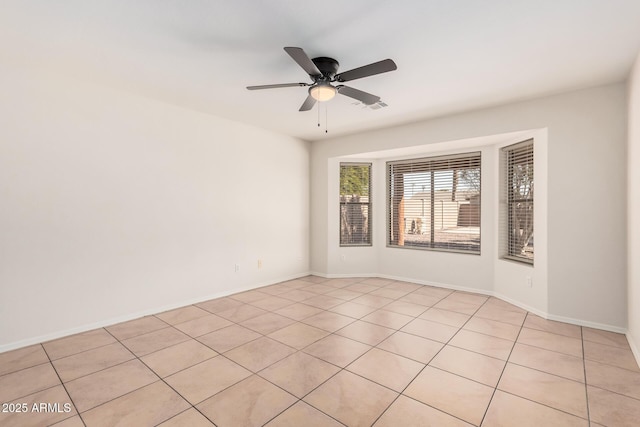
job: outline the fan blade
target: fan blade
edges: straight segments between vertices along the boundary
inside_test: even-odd
[[[321,76],[322,74],[317,67],[309,57],[304,51],[303,49],[296,47],[285,47],[284,49],[298,64],[302,68],[311,76]]]
[[[366,105],[371,105],[379,102],[381,98],[375,95],[346,86],[340,85],[335,87],[340,94],[353,98],[361,102]]]
[[[312,109],[316,102],[316,99],[314,98],[310,95],[308,95],[308,96],[300,108],[299,111],[307,111]]]
[[[392,71],[398,69],[394,61],[390,59],[386,59],[381,61],[370,64],[344,72],[336,75],[334,80],[340,82],[344,82]]]
[[[286,83],[284,84],[277,84],[265,85],[249,86],[245,87],[249,90],[256,90],[267,89],[278,88],[306,86],[310,86],[310,84],[304,83]]]

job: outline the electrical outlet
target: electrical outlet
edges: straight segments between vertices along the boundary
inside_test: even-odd
[[[531,276],[527,276],[526,279],[526,283],[527,287],[531,288],[532,286],[532,278]]]
[[[237,274],[240,270],[240,266],[239,264],[235,264],[235,271]]]
[[[340,258],[342,262],[345,262],[346,261],[346,257],[343,253],[341,256],[340,254]]]
[[[262,260],[260,259],[258,259],[257,263],[258,269],[261,269],[263,264],[262,265]]]

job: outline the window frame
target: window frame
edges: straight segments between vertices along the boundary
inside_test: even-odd
[[[386,247],[392,248],[440,252],[456,253],[470,255],[481,255],[482,247],[482,229],[481,225],[482,215],[482,151],[472,151],[468,152],[458,152],[450,154],[420,157],[416,157],[386,162],[386,221],[387,225],[386,236]],[[477,161],[478,175],[479,182],[478,199],[478,240],[477,249],[458,249],[433,246],[442,242],[431,241],[429,246],[424,245],[402,245],[394,244],[392,240],[392,231],[394,228],[394,223],[391,206],[393,202],[392,187],[392,167],[395,165],[408,165],[413,163],[428,162],[454,161],[457,160],[464,160],[472,162]],[[430,231],[435,229],[435,221],[432,214],[431,223]],[[456,168],[447,168],[440,171],[452,171],[457,170]],[[434,169],[433,174],[438,170]]]
[[[340,162],[339,165],[338,187],[339,203],[339,216],[338,237],[339,247],[369,247],[373,246],[372,212],[372,175],[373,163],[369,162]],[[351,166],[368,167],[368,202],[347,202],[342,200],[342,173],[343,167],[348,167]],[[367,206],[367,230],[366,237],[368,241],[361,243],[344,243],[343,240],[342,226],[343,214],[343,206],[350,206]]]
[[[512,214],[513,210],[513,204],[518,203],[530,204],[531,228],[531,239],[535,236],[535,194],[534,190],[535,178],[535,148],[534,139],[532,138],[505,146],[500,149],[501,159],[501,175],[500,179],[501,185],[501,208],[504,212],[500,226],[503,237],[501,242],[502,248],[501,255],[501,259],[517,262],[533,266],[535,261],[535,244],[531,241],[532,253],[530,258],[519,254],[515,254],[513,235],[514,219]],[[530,186],[531,190],[531,198],[515,198],[512,189],[511,176],[512,165],[525,164],[530,164],[532,178]],[[524,158],[525,162],[512,162],[512,152],[530,150],[530,154],[526,154]]]

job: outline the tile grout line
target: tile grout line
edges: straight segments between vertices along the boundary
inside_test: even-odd
[[[164,420],[159,423],[160,424],[192,408],[196,410],[207,419],[210,419],[200,412],[199,409],[183,396],[169,384],[161,377],[139,357],[135,353],[131,352],[134,356],[136,360],[137,360],[141,363],[155,375],[158,377],[158,381],[154,381],[154,382],[130,391],[120,396],[114,398],[95,407],[97,408],[106,404],[114,401],[122,397],[130,394],[141,389],[160,381],[162,382],[172,390],[186,402],[191,408],[188,408],[183,411],[173,415],[173,416]],[[130,351],[125,345],[108,331],[107,332],[109,333],[122,345]],[[175,345],[180,344],[179,342]],[[191,339],[195,339],[190,337]]]
[[[522,342],[519,342],[519,344],[528,346],[547,351],[566,356],[568,356],[580,359],[581,357],[566,353],[535,345]],[[559,337],[565,338],[571,338],[573,337],[568,337],[561,335],[548,332],[549,333]],[[531,330],[531,328],[528,328],[523,326],[522,328]],[[545,332],[547,331],[543,331],[541,332]],[[577,338],[572,338],[575,339]]]
[[[509,361],[519,337],[521,333],[527,318],[530,312],[526,312],[525,317],[523,320],[517,335],[512,345],[501,372],[497,382],[490,397],[489,402],[482,417],[481,421],[479,425],[481,426],[484,421],[495,396],[496,392],[497,391],[501,380],[508,365]]]
[[[193,404],[184,396],[176,390],[161,377],[150,367],[143,362],[145,361],[140,360],[144,365],[160,378],[160,381],[164,382],[164,383],[186,401],[191,407],[171,417],[172,418],[192,408],[198,412],[204,417],[215,425],[215,422],[208,417],[195,406],[219,394],[232,387],[249,378],[254,375],[259,377],[268,382],[274,386],[282,390],[288,394],[296,398],[296,401],[282,411],[275,415],[274,417],[267,421],[267,423],[281,414],[287,410],[300,401],[302,401],[302,398],[299,398],[276,384],[267,379],[263,377],[258,373],[265,369],[298,352],[302,352],[303,351],[289,346],[276,340],[273,340],[281,344],[291,348],[296,351],[290,355],[276,361],[257,372],[255,372],[250,369],[245,367],[224,355],[227,352],[222,353],[213,349],[211,349],[217,353],[217,355],[204,361],[200,362],[196,364],[185,368],[177,372],[173,373],[168,376],[174,375],[179,372],[181,372],[190,368],[198,365],[214,358],[220,356],[224,358],[232,363],[236,364],[252,374],[220,390],[212,395],[207,397],[200,402]],[[226,351],[229,352],[236,348],[240,347],[244,345],[257,340],[261,338],[267,338],[272,339],[265,335],[255,331],[257,333],[261,336]],[[207,345],[198,341],[196,337],[188,336],[193,340],[202,344]],[[243,326],[238,323],[232,321],[232,325]],[[324,414],[334,419],[334,418],[324,412],[320,411]],[[336,376],[339,371],[331,377]],[[178,345],[182,343],[178,343],[174,345]],[[162,421],[165,422],[169,419]],[[329,380],[329,377],[325,382]],[[268,312],[273,312],[272,310]],[[244,320],[249,320],[248,318]],[[223,327],[219,329],[224,329]],[[161,351],[161,349],[156,351]],[[207,346],[208,348],[212,347]],[[308,345],[312,345],[312,343]]]
[[[66,381],[68,383],[92,375],[96,373],[101,372],[114,367],[122,365],[136,359],[140,359],[147,356],[157,353],[163,350],[177,346],[185,343],[189,341],[189,340],[182,341],[154,351],[147,353],[142,356],[138,356],[133,353],[125,344],[114,336],[108,331],[106,331],[116,339],[116,342],[96,347],[92,349],[82,351],[62,358],[56,359],[56,361],[61,360],[68,357],[72,357],[90,351],[118,343],[120,345],[130,353],[132,357],[128,359],[110,366],[105,367]],[[196,365],[204,362],[205,361],[222,354],[211,348],[207,346],[209,348],[213,351],[217,353],[216,356],[206,359],[200,362],[196,363]],[[127,339],[139,337],[148,333],[156,332],[157,330],[154,331],[146,332],[127,338]],[[189,336],[190,339],[198,342],[201,344],[206,346],[206,344],[200,342],[194,337]],[[181,368],[181,370],[171,374],[172,375],[176,373],[185,370]],[[51,362],[44,362],[43,364],[47,363],[51,363],[55,367],[52,360]],[[173,327],[171,324],[167,327]],[[160,328],[163,329],[169,329],[167,328]],[[152,370],[154,373],[156,372]]]
[[[438,369],[434,367],[429,365],[448,344],[462,329],[470,320],[477,312],[483,306],[489,301],[490,297],[489,296],[474,312],[458,329],[451,337],[425,365],[414,377],[387,407],[376,419],[373,424],[375,424],[389,409],[399,398],[400,396],[404,396],[411,399],[426,405],[448,415],[466,422],[466,421],[454,415],[433,406],[412,398],[404,394],[404,393],[415,380],[428,366],[436,369]],[[437,302],[439,302],[456,292],[455,291],[450,294],[442,298]]]
[[[588,421],[587,418],[583,417],[567,411],[563,409],[559,409],[550,405],[533,400],[529,398],[523,397],[508,391],[500,390],[501,392],[533,403],[550,409],[554,411],[560,412],[564,414],[566,414],[584,421]]]
[[[285,412],[290,408],[300,402],[302,402],[314,408],[323,414],[331,418],[344,425],[344,424],[332,416],[317,408],[310,403],[303,400],[307,396],[344,370],[344,368],[340,368],[337,372],[332,375],[305,394],[302,398],[295,395],[268,379],[264,377],[257,372],[253,374],[258,376],[276,387],[293,396],[297,399],[294,403],[282,411],[277,414],[266,422],[265,425]],[[297,353],[309,354],[303,352],[302,350],[298,350],[297,352],[290,355],[280,360],[280,361],[285,359]],[[267,367],[258,372],[261,372],[269,367]],[[328,362],[322,360],[326,363],[330,363]],[[315,357],[310,355],[308,356]],[[274,363],[278,363],[279,361]]]
[[[518,363],[511,361],[507,361],[513,365],[517,366],[541,373],[557,377],[566,380],[580,384],[585,384],[585,382],[579,381],[575,379],[549,372],[543,370]],[[514,344],[518,344],[520,343],[516,343]]]
[[[618,392],[607,389],[600,386],[592,385],[587,384],[589,387],[594,388],[608,392],[608,393],[617,395],[626,398],[639,401],[640,403],[640,398],[635,397],[631,396]]]
[[[587,413],[587,419],[590,426],[591,424],[591,418],[589,400],[588,386],[588,382],[586,368],[586,356],[584,342],[584,332],[582,327],[580,327],[581,343],[582,355],[582,359],[584,378],[585,381],[584,384],[585,397]]]
[[[16,400],[23,399],[32,395],[46,391],[54,388],[57,387],[63,383],[61,382],[60,384],[56,384],[40,389],[36,391],[29,392],[28,394],[12,398],[10,399],[14,401]],[[47,364],[51,365],[51,363],[50,362],[46,362],[35,366],[41,366]],[[8,402],[4,402],[2,403],[6,403]],[[55,367],[54,370],[55,372]]]
[[[502,370],[502,372],[495,387],[493,387],[494,391],[493,392],[490,400],[484,415],[483,414],[483,419],[480,425],[481,425],[487,412],[492,400],[495,393],[498,389],[498,384],[506,367],[509,362],[509,358],[510,358],[516,343],[523,328],[525,328],[524,323],[525,325],[526,318],[530,313],[527,311],[525,311],[525,318],[520,325],[520,329],[517,337],[513,340],[513,344],[509,353],[509,355],[505,361],[504,359],[505,365]],[[420,403],[428,406],[436,410],[466,422],[466,421],[454,415],[440,409],[434,407],[404,394],[404,390],[406,390],[413,381],[413,379],[405,388],[402,392],[400,392],[396,398],[391,402],[374,422],[374,423],[378,421],[382,416],[391,406],[401,395]],[[431,366],[432,368],[440,370],[457,376],[477,383],[485,386],[487,385],[466,377],[429,365],[434,358],[447,346],[453,337],[446,342],[438,353],[436,353],[420,372],[414,377],[414,380],[427,366]],[[520,396],[507,392],[500,390],[503,392],[511,395],[531,402],[557,411],[562,412],[575,417],[582,418],[574,414],[561,409],[555,408],[551,406]],[[485,304],[492,298],[490,296],[482,305],[477,308],[474,314],[470,315],[463,325],[458,328],[458,332],[463,329],[466,324],[470,321]],[[392,391],[398,393],[394,390],[393,390],[386,386],[368,378],[362,376],[353,372],[349,371],[345,368],[342,368],[342,370],[347,370],[347,371],[364,379],[372,382],[382,387],[384,387]],[[503,360],[501,359],[479,353],[472,350],[468,350],[460,347],[452,346],[464,350],[471,352],[498,360]],[[517,326],[515,325],[497,320],[487,318],[487,320],[493,320],[497,322],[504,323],[508,325]],[[567,338],[572,338],[566,336],[546,331],[541,332],[546,332]],[[492,335],[481,333],[483,332],[476,332],[483,335],[492,337],[499,338]],[[564,353],[554,351],[554,353],[562,354],[568,356],[575,357],[577,356],[566,355],[568,354]],[[456,292],[455,291],[450,294],[440,299],[439,302]],[[399,329],[394,332],[403,332],[409,334],[409,332],[404,332]],[[554,350],[549,350],[541,347],[533,346],[545,350],[552,351]],[[548,374],[550,374],[547,372],[534,369],[535,370]],[[578,382],[577,381],[568,378],[566,379],[571,381]],[[412,335],[421,338],[425,338],[420,336],[411,334]],[[374,348],[378,348],[377,345],[371,347]],[[441,310],[450,311],[452,310],[442,309]],[[416,316],[413,318],[416,319],[420,317]],[[430,306],[426,311],[434,306]],[[529,369],[533,369],[528,367],[524,366]],[[401,355],[397,356],[405,357]],[[413,359],[408,358],[412,361]],[[506,341],[511,341],[510,339]],[[392,352],[390,353],[397,354]],[[363,356],[357,357],[359,358]],[[483,317],[480,318],[484,319]],[[555,375],[551,374],[549,375]],[[458,312],[453,312],[456,313]],[[435,322],[438,323],[440,322]],[[447,325],[450,326],[452,325]],[[530,329],[532,328],[527,328]],[[418,362],[421,363],[423,362]],[[563,378],[565,377],[560,377]]]
[[[0,375],[0,380],[1,378],[10,375],[36,367],[49,363],[50,365],[51,361],[49,359],[48,360],[40,363],[34,364],[34,365],[18,369],[14,371],[8,372],[4,374]],[[40,344],[36,344],[40,346],[42,345]]]
[[[191,410],[191,409],[195,409],[196,411],[198,410],[192,406],[194,405],[189,405],[191,406],[187,408],[183,411],[177,413],[169,418],[166,419],[157,424],[154,424],[154,427],[158,427],[167,422]],[[54,427],[56,426],[51,426]]]
[[[332,363],[319,358],[317,359],[336,367],[339,368],[335,373],[306,393],[303,397],[299,398],[268,379],[258,373],[261,372],[281,361],[297,353],[302,353],[314,358],[316,357],[303,351],[306,348],[329,336],[334,335],[335,331],[323,337],[307,345],[301,349],[296,349],[296,352],[281,359],[253,374],[261,378],[289,394],[297,398],[297,400],[291,405],[271,418],[263,426],[267,424],[285,412],[290,408],[300,402],[310,406],[326,416],[334,420],[340,424],[344,425],[343,423],[310,403],[302,400],[307,396],[314,392],[317,389],[340,373],[345,370],[345,368],[332,364]],[[303,323],[302,320],[315,316],[312,315],[300,320],[296,320],[297,323]],[[330,312],[329,309],[321,309],[325,312]],[[358,320],[360,319],[354,319],[354,322]],[[321,314],[322,313],[318,313],[314,315]]]
[[[64,390],[72,404],[82,424],[86,427],[86,423],[83,418],[78,408],[71,395],[67,389],[66,384],[62,380],[46,349],[44,345],[40,344],[47,357],[49,360],[49,362],[57,376]],[[71,418],[71,416],[64,419],[63,421]]]
[[[189,367],[185,368],[178,372],[181,372],[190,368],[198,365],[214,358],[220,356],[228,360],[232,363],[236,364],[252,374],[247,377],[242,379],[228,386],[212,395],[207,397],[200,402],[193,404],[184,396],[180,393],[176,389],[166,382],[164,378],[161,377],[139,357],[132,352],[133,356],[138,360],[158,377],[160,382],[161,381],[182,398],[192,407],[185,410],[169,418],[172,418],[192,408],[198,412],[204,417],[208,420],[215,424],[215,422],[208,417],[197,408],[196,406],[209,399],[217,395],[234,386],[250,377],[254,375],[259,377],[282,390],[287,393],[295,397],[297,400],[274,417],[272,419],[278,416],[302,399],[294,395],[283,389],[278,385],[273,383],[267,379],[259,375],[258,372],[254,372],[250,369],[247,368],[232,360],[227,357],[222,353],[219,352],[214,349],[211,349],[217,353],[217,355],[204,361],[198,363]],[[265,369],[294,354],[297,352],[301,352],[301,350],[296,349],[278,341],[273,340],[281,344],[296,350],[297,351],[289,355],[282,359],[280,359],[265,367],[261,371]],[[241,347],[241,346],[257,340],[261,338],[267,338],[272,339],[267,336],[257,332],[261,336],[245,343],[228,350],[231,351],[236,348]],[[142,388],[146,387],[146,385],[135,390],[129,392],[103,403],[97,407],[101,406],[107,403],[129,394]],[[190,339],[200,343],[206,346],[205,344],[198,341],[196,337],[192,337],[186,334]],[[122,345],[130,351],[120,340],[111,334],[121,345]],[[241,326],[240,324],[232,321],[232,325],[228,325],[230,326],[234,325]],[[149,353],[150,355],[165,348]],[[174,346],[188,341],[190,340],[186,340],[181,343],[174,344]],[[321,411],[324,414],[331,417],[333,419],[331,416]],[[311,345],[318,341],[313,341],[315,342],[308,344]],[[168,325],[172,327],[175,329],[174,325]],[[339,371],[331,377],[336,376]],[[172,375],[176,374],[177,372],[171,374]],[[146,353],[143,357],[148,355]],[[169,419],[161,421],[164,422]],[[267,312],[273,312],[272,310]],[[329,380],[329,377],[325,382]],[[224,329],[223,327],[219,329]],[[140,334],[140,336],[145,334]],[[173,346],[168,346],[168,348]],[[207,346],[208,348],[212,347]],[[326,337],[320,338],[322,339]],[[328,310],[323,310],[326,311]],[[214,314],[216,313],[211,313]],[[244,319],[247,320],[249,319]],[[216,331],[211,331],[214,332]],[[202,334],[205,335],[207,334]]]
[[[310,403],[303,400],[306,397],[322,386],[324,384],[339,374],[344,371],[357,376],[363,379],[385,388],[397,394],[398,392],[388,387],[373,380],[351,371],[347,370],[347,367],[362,357],[377,346],[361,343],[371,347],[361,355],[356,358],[344,367],[342,367],[303,351],[305,349],[298,350],[301,352],[336,367],[340,369],[334,374],[308,392],[303,398],[300,398],[303,402],[313,407],[324,414],[334,419],[334,417],[326,413],[319,408],[315,407]],[[362,342],[338,335],[335,336],[352,340],[360,343]],[[326,337],[333,335],[335,334],[332,333]],[[340,424],[344,424],[336,419]],[[314,344],[312,342],[309,346]],[[392,401],[389,406],[394,402]],[[384,410],[388,409],[388,407]],[[377,421],[377,419],[373,422]]]
[[[575,414],[562,409],[557,408],[541,402],[506,391],[500,390],[502,392],[534,403],[551,409],[557,411],[567,414],[580,419],[589,420]],[[535,370],[542,373],[554,376],[568,380],[574,382],[581,384],[580,382],[554,374],[526,366],[517,364],[514,365],[522,366],[528,369]],[[514,363],[507,360],[503,369],[503,374],[508,363]],[[502,375],[502,373],[494,392],[498,390],[498,386]],[[517,343],[517,339],[514,343],[514,348]],[[509,357],[510,358],[513,351],[513,347]],[[523,325],[521,329],[524,328],[524,321]],[[531,313],[527,312],[527,316]],[[585,388],[586,386],[586,378],[585,380]],[[561,354],[567,354],[563,353],[558,353]],[[526,316],[525,319],[526,322]]]
[[[584,356],[584,341],[577,338],[571,337],[537,329],[535,329],[523,326],[524,329],[534,330],[537,331],[544,332],[560,337],[564,338],[568,338],[581,341],[582,353],[582,357],[574,355],[535,345],[521,342],[519,344],[528,346],[547,351],[562,355],[590,361],[594,362],[608,366],[625,370],[634,373],[640,373],[640,370],[634,370],[626,368],[621,366],[608,363],[607,362],[588,358]],[[595,343],[605,346],[615,348],[620,348],[615,346],[605,344]],[[592,342],[594,341],[585,340],[588,342]],[[581,326],[575,325],[581,328]]]
[[[340,424],[345,425],[340,421],[331,415],[325,412],[306,401],[303,399],[309,395],[336,376],[347,369],[336,365],[332,363],[319,358],[317,359],[336,367],[339,368],[335,373],[306,393],[303,397],[299,397],[294,395],[288,391],[284,389],[277,384],[259,374],[261,372],[281,361],[297,353],[302,353],[311,357],[316,357],[303,351],[306,348],[314,344],[319,341],[328,337],[334,335],[335,331],[330,333],[326,336],[321,338],[309,344],[301,349],[296,349],[296,353],[289,355],[282,359],[281,359],[253,374],[259,377],[282,390],[287,393],[293,396],[297,399],[294,403],[280,412],[270,419],[265,423],[263,425],[267,424],[285,412],[290,408],[300,402],[310,406],[326,416],[334,420]],[[325,312],[330,312],[329,309],[321,309]],[[301,318],[301,320],[295,322],[303,323]],[[315,315],[311,315],[306,318],[312,317]],[[359,320],[358,318],[353,321]]]
[[[304,349],[312,345],[321,340],[333,335],[343,338],[348,339],[361,343],[365,345],[369,345],[370,347],[366,352],[359,356],[344,367],[339,366],[325,360],[318,358],[318,360],[328,363],[339,368],[337,372],[319,384],[307,393],[301,398],[298,398],[298,401],[301,401],[310,406],[314,408],[323,414],[337,421],[341,424],[344,424],[329,414],[314,406],[310,403],[303,400],[304,398],[312,393],[326,383],[339,374],[344,371],[357,376],[365,380],[373,382],[375,384],[385,388],[395,393],[398,392],[386,386],[368,378],[362,376],[356,373],[350,371],[345,368],[356,361],[373,349],[376,348],[379,343],[373,346],[369,344],[360,342],[361,341],[339,335],[335,333],[340,330],[345,328],[356,321],[361,320],[361,318],[357,319],[354,319],[354,322],[352,322],[348,325],[343,326],[345,327],[340,328],[333,332],[331,332],[326,336],[309,344],[303,348],[297,351],[308,355],[314,357],[316,357],[303,351]],[[401,393],[391,402],[374,422],[375,423],[379,418],[393,403],[399,397]],[[263,377],[256,373],[258,375],[262,378],[280,388],[278,385],[273,383],[269,380]],[[396,329],[390,336],[391,336],[400,330]],[[330,312],[330,309],[323,309],[324,312]],[[271,418],[274,419],[285,411],[281,411],[276,417]],[[381,342],[387,339],[389,337],[385,337]],[[382,326],[371,323],[370,323],[371,325]],[[418,317],[413,316],[414,320]],[[289,392],[283,389],[286,392],[290,394]],[[303,321],[297,321],[301,323]],[[386,305],[391,304],[390,302]],[[379,307],[376,311],[380,309]],[[320,312],[316,314],[321,314]],[[313,317],[313,315],[308,317]],[[279,362],[274,362],[274,364]],[[399,355],[397,356],[404,357]],[[443,299],[447,297],[443,297]],[[362,316],[364,317],[368,315]],[[267,369],[268,367],[263,369]],[[370,291],[373,292],[375,291]],[[398,300],[393,300],[396,301]],[[368,323],[370,322],[365,322]],[[396,353],[391,353],[394,354]],[[289,357],[291,356],[286,356]],[[280,359],[283,360],[285,359]],[[420,363],[422,362],[417,362]],[[426,363],[425,366],[426,368]]]

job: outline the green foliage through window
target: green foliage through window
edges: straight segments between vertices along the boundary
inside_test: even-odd
[[[371,245],[371,196],[370,192],[371,172],[371,164],[349,163],[340,163],[340,246],[366,246]]]

